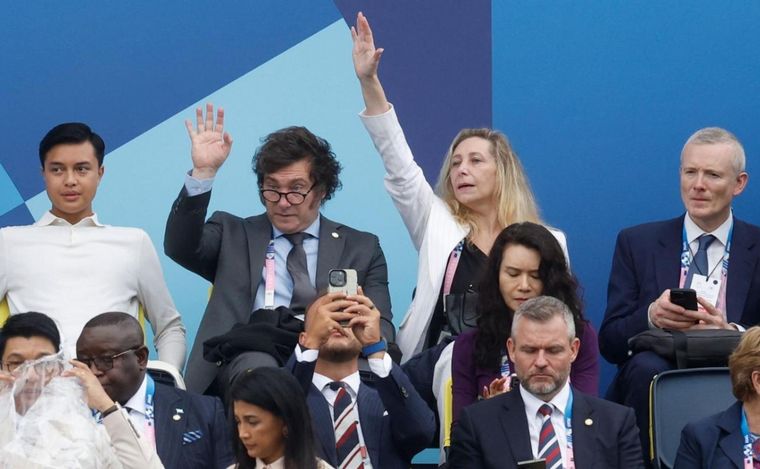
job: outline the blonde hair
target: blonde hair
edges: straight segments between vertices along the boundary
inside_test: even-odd
[[[448,206],[455,219],[460,223],[469,225],[471,235],[477,232],[472,211],[456,200],[450,178],[452,159],[457,146],[463,141],[472,137],[478,137],[489,141],[491,145],[491,153],[497,164],[497,184],[494,198],[497,203],[497,221],[502,228],[517,222],[529,221],[534,223],[541,224],[538,208],[528,180],[518,156],[513,150],[506,136],[501,132],[486,128],[462,129],[451,143],[441,169],[436,187],[436,192]]]
[[[728,362],[732,385],[732,392],[737,399],[744,402],[751,400],[758,396],[752,381],[752,375],[754,371],[760,371],[760,327],[756,326],[750,328],[743,334],[739,344],[735,350],[731,355]]]

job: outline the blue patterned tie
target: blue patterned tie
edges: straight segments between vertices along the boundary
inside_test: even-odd
[[[712,235],[704,234],[698,238],[699,244],[698,249],[694,256],[690,265],[684,285],[684,288],[691,288],[692,279],[695,274],[700,274],[706,276],[708,275],[708,267],[707,250],[711,244],[716,238]]]
[[[542,417],[543,421],[539,437],[538,451],[537,458],[546,460],[546,469],[562,469],[562,457],[557,436],[554,429],[551,421],[552,407],[548,404],[544,404],[539,408],[538,412]]]

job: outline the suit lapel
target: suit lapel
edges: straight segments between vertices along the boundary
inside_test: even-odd
[[[330,220],[323,216],[321,216],[320,224],[318,257],[317,258],[316,287],[318,294],[324,293],[327,288],[328,273],[331,268],[351,268],[351,266],[345,266],[339,265],[345,245],[345,240],[341,228],[342,226]]]
[[[250,287],[251,289],[250,296],[251,309],[262,277],[262,272],[267,248],[272,236],[272,227],[265,213],[258,216],[246,219],[244,226],[249,246],[248,252],[249,256],[250,280],[251,278]]]
[[[680,256],[682,249],[682,244],[683,216],[669,221],[664,227],[660,235],[657,240],[657,246],[653,254],[655,257],[655,271],[657,287],[657,296],[666,289],[678,287],[680,275]]]
[[[752,280],[752,274],[758,261],[758,255],[754,248],[756,240],[751,238],[744,223],[734,218],[732,241],[729,262],[726,292],[726,310],[728,322],[741,322],[742,316]]]
[[[593,415],[594,411],[589,405],[584,395],[575,392],[573,395],[572,423],[573,441],[573,450],[575,462],[575,467],[583,468],[592,467],[595,460],[594,455],[594,451],[597,446],[594,441],[596,438],[596,432],[595,421]]]
[[[182,436],[185,430],[185,426],[187,421],[187,415],[177,421],[172,418],[176,409],[184,409],[181,396],[169,387],[157,384],[154,397],[155,428],[156,446],[159,457],[166,465],[173,464],[180,457]]]
[[[729,460],[734,464],[737,469],[744,467],[742,459],[743,449],[743,437],[741,429],[741,403],[738,402],[722,413],[717,425],[721,428],[721,436],[718,443],[718,449],[715,451],[722,451]]]
[[[515,390],[504,395],[503,402],[504,416],[500,420],[502,430],[505,436],[504,440],[509,445],[511,454],[513,459],[512,464],[516,466],[517,462],[530,460],[534,458],[531,446],[530,437],[524,403],[521,397],[519,390]]]
[[[379,463],[380,459],[377,450],[381,449],[381,441],[383,419],[378,417],[383,415],[385,410],[380,399],[376,396],[371,394],[366,385],[360,384],[357,396],[357,403],[360,426],[364,439],[364,443],[370,454],[370,460],[374,466]]]
[[[330,414],[330,408],[324,396],[316,387],[312,385],[307,398],[310,412],[313,420],[315,436],[320,443],[325,461],[335,466],[337,457],[335,447],[335,440],[333,420]]]

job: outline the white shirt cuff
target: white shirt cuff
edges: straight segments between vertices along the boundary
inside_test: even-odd
[[[188,171],[185,177],[185,181],[184,185],[189,197],[197,196],[210,191],[215,178],[203,179],[199,179],[192,176],[192,171]]]
[[[307,362],[314,362],[317,360],[319,352],[317,349],[309,349],[301,350],[301,346],[297,344],[295,347],[295,351],[296,361],[300,363]]]
[[[376,375],[381,378],[385,378],[389,375],[392,368],[392,361],[390,355],[386,352],[382,358],[372,358],[368,359],[369,366],[371,371]]]

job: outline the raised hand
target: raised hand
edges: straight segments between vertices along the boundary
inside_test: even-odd
[[[371,29],[367,20],[363,13],[359,12],[357,16],[356,26],[351,28],[351,32],[353,43],[353,61],[357,77],[361,80],[375,77],[377,74],[378,65],[384,49],[375,47],[374,40]]]
[[[76,360],[69,360],[74,368],[64,371],[63,376],[72,377],[77,377],[85,390],[87,399],[87,405],[91,408],[101,412],[112,406],[114,402],[108,395],[97,378],[88,366],[83,363]]]
[[[229,155],[233,141],[229,133],[224,132],[224,111],[221,107],[217,110],[216,123],[214,120],[213,103],[206,103],[205,119],[202,107],[196,108],[196,117],[197,125],[195,129],[190,121],[186,119],[185,124],[192,144],[191,153],[193,164],[192,176],[201,179],[207,179],[213,177]]]
[[[342,321],[348,321],[354,316],[350,313],[346,313],[342,311],[356,302],[347,300],[345,293],[339,292],[335,292],[324,295],[313,302],[306,313],[304,330],[299,339],[300,346],[310,349],[319,349],[329,338],[334,333],[340,333],[344,335],[343,328],[340,323]]]
[[[344,310],[345,313],[349,313],[353,315],[349,323],[349,325],[358,341],[364,346],[375,344],[382,339],[380,328],[380,320],[381,314],[369,298],[363,295],[363,291],[360,286],[356,295],[350,295],[346,299],[356,302]]]

